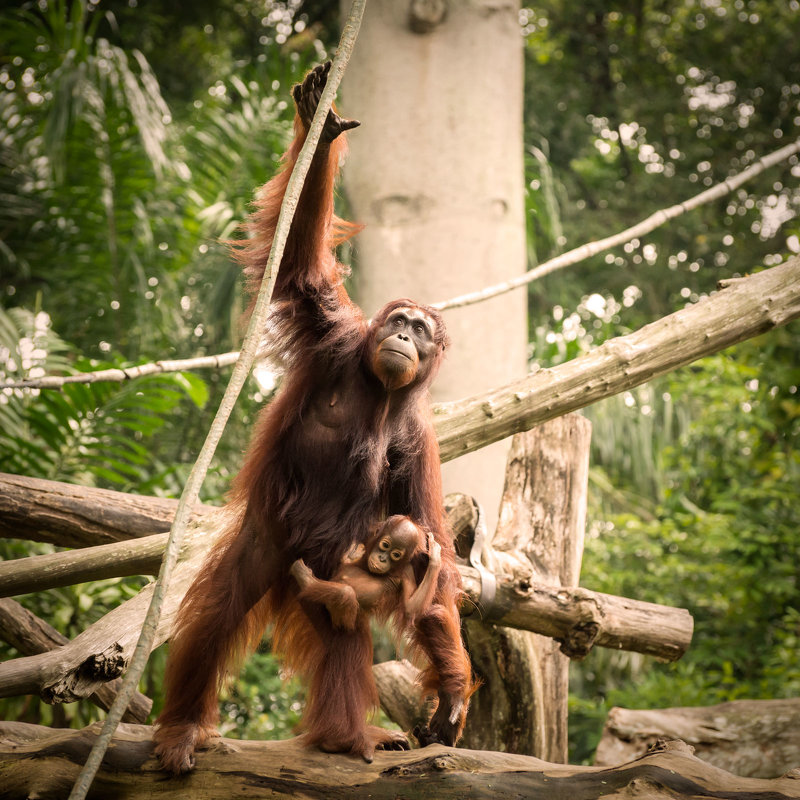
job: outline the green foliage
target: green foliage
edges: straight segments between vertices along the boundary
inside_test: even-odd
[[[209,397],[202,380],[191,374],[173,373],[146,377],[134,382],[118,383],[68,384],[59,391],[6,390],[0,398],[0,471],[61,480],[87,485],[102,483],[124,491],[139,488],[145,480],[152,480],[152,458],[148,446],[154,436],[187,400],[197,408],[202,408]],[[49,328],[49,319],[42,312],[35,314],[16,308],[7,313],[0,310],[0,379],[14,378],[21,379],[59,370],[69,373],[124,366],[123,362],[107,363],[77,359],[67,366],[62,354],[69,349]]]
[[[266,15],[263,3],[209,3],[214,25],[192,10],[162,6],[132,9],[127,3],[50,0],[0,14],[0,298],[0,378],[11,379],[94,370],[236,348],[241,304],[238,272],[217,240],[234,236],[255,188],[271,176],[290,133],[290,86],[324,50],[297,13],[297,3],[277,4]],[[157,375],[131,382],[65,386],[62,390],[4,390],[0,395],[0,470],[140,493],[177,496],[202,443],[227,379],[224,373]],[[22,598],[25,605],[71,637],[140,588],[140,578],[92,583]],[[241,402],[204,488],[204,500],[221,500],[240,459],[261,394],[255,386]],[[55,724],[86,724],[99,712],[89,703],[50,708],[28,698],[3,701],[3,716]],[[143,682],[158,711],[163,652],[153,657]],[[0,556],[7,558],[52,551],[52,546],[0,542]],[[282,734],[292,725],[290,709],[277,733]],[[265,654],[258,663],[278,673]],[[273,693],[286,697],[273,677]]]
[[[663,494],[650,512],[621,511],[618,498],[593,489],[592,519],[586,546],[582,582],[587,588],[690,609],[696,624],[691,650],[676,664],[659,664],[638,655],[593,652],[584,664],[573,667],[574,707],[572,721],[577,757],[588,758],[605,712],[614,704],[637,708],[708,704],[742,698],[795,697],[800,691],[800,588],[795,560],[800,547],[800,505],[796,502],[800,476],[800,405],[797,400],[800,371],[796,355],[800,346],[800,328],[795,324],[678,371],[663,382],[668,394],[690,412],[690,420],[672,443],[663,442],[655,454],[661,465]],[[642,416],[642,408],[629,407],[629,417]],[[662,417],[665,407],[651,413]]]
[[[564,229],[565,249],[621,230],[659,209],[669,207],[734,174],[797,136],[800,84],[800,44],[792,32],[798,10],[795,0],[666,0],[658,3],[545,0],[522,12],[526,42],[526,139],[545,150],[557,190],[559,223]],[[574,282],[555,274],[536,284],[531,295],[533,313],[546,313],[549,304],[576,305],[583,290],[600,287],[618,296],[629,283],[641,288],[650,318],[671,312],[680,301],[712,290],[718,277],[751,270],[780,256],[796,226],[786,222],[796,213],[798,158],[792,158],[720,201],[697,210],[653,232],[633,246],[591,259],[577,267],[584,280]],[[554,254],[546,223],[536,222],[546,233],[535,247],[540,258]]]
[[[223,735],[232,735],[239,738],[270,739],[280,739],[292,736],[300,719],[304,697],[300,682],[295,678],[288,678],[280,669],[265,642],[256,654],[248,658],[241,673],[226,697],[222,700],[220,729]]]

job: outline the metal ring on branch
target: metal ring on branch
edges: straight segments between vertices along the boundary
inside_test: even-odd
[[[479,572],[481,579],[481,593],[478,603],[483,621],[487,621],[497,614],[495,603],[497,584],[496,576],[484,566],[482,559],[484,555],[488,553],[490,547],[484,513],[481,505],[473,497],[472,501],[477,513],[477,521],[475,526],[473,543],[469,555],[469,563]]]

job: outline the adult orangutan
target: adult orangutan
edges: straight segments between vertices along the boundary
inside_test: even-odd
[[[311,740],[324,750],[369,755],[374,749],[408,747],[406,737],[365,725],[366,713],[378,700],[370,670],[352,669],[369,645],[364,633],[335,626],[326,606],[301,597],[290,567],[299,558],[323,581],[333,577],[350,548],[366,541],[379,520],[399,513],[433,536],[442,553],[432,605],[416,616],[408,631],[413,650],[428,661],[422,677],[423,691],[439,700],[428,726],[417,735],[422,745],[437,742],[453,745],[460,735],[473,685],[469,659],[461,640],[457,605],[461,586],[443,510],[438,447],[430,419],[428,388],[438,369],[447,341],[443,320],[435,310],[404,298],[387,304],[368,324],[341,284],[343,271],[332,250],[355,229],[333,215],[333,186],[346,145],[340,134],[358,124],[330,111],[296,211],[275,286],[269,330],[272,353],[286,370],[278,396],[263,410],[243,466],[233,485],[230,506],[237,515],[185,596],[173,632],[166,672],[166,701],[155,732],[156,752],[165,769],[180,774],[193,768],[195,749],[216,733],[218,688],[231,664],[257,644],[267,624],[274,624],[273,644],[289,668],[305,676],[323,676],[311,682],[303,723]],[[286,155],[284,169],[260,191],[246,238],[235,251],[253,288],[259,286],[272,243],[282,198],[328,76],[329,63],[313,69],[293,91],[297,110],[294,139]],[[426,574],[427,554],[420,552],[411,561],[418,581]]]
[[[372,675],[372,643],[369,622],[371,615],[385,622],[391,615],[397,628],[402,629],[433,610],[431,606],[441,566],[441,549],[430,532],[426,535],[407,517],[394,515],[380,525],[365,545],[358,545],[344,560],[331,580],[318,579],[301,558],[295,561],[290,570],[300,588],[300,600],[322,604],[328,611],[339,641],[347,652],[348,681],[363,686],[374,686]],[[338,691],[340,677],[331,670],[327,661],[319,660],[312,664],[308,675],[313,701],[306,708],[306,720],[309,730],[307,744],[317,744],[326,749],[346,749],[359,752],[366,761],[371,762],[376,744],[380,742],[384,748],[406,749],[408,745],[405,735],[384,731],[367,725],[363,713],[341,719],[328,719],[327,698]],[[410,563],[413,556],[422,550],[422,542],[427,542],[428,566],[419,584]],[[378,699],[376,695],[369,699],[376,706]]]

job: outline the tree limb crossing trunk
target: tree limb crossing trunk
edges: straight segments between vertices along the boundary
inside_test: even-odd
[[[586,511],[591,423],[577,414],[570,414],[513,437],[506,472],[498,526],[485,559],[486,565],[493,573],[509,579],[549,584],[555,593],[577,586],[582,556]],[[592,622],[575,623],[569,633],[556,639],[500,625],[488,625],[469,616],[464,623],[468,650],[485,684],[472,700],[464,736],[464,747],[534,755],[552,762],[568,762],[567,715],[569,657],[563,653],[584,656],[589,649],[574,647],[577,631],[585,632]]]
[[[525,378],[479,396],[439,406],[435,410],[435,422],[442,460],[447,461],[544,422],[644,383],[651,379],[787,323],[800,316],[800,257],[793,257],[783,264],[743,278],[720,282],[721,290],[692,305],[650,324],[631,334],[610,340],[589,353],[552,368],[539,370]]]

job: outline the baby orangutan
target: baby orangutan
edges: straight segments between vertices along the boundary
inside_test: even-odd
[[[418,586],[409,562],[414,554],[421,549],[423,533],[407,516],[395,515],[381,525],[366,546],[354,547],[343,560],[341,566],[330,581],[319,580],[300,558],[290,568],[301,589],[300,599],[320,603],[327,608],[336,627],[354,630],[360,612],[385,617],[394,612],[402,611],[405,624],[411,623],[431,606],[441,563],[441,548],[435,541],[431,533],[427,533],[428,566]]]
[[[430,532],[425,536],[422,530],[406,516],[394,515],[379,526],[366,544],[354,547],[344,559],[331,580],[318,579],[301,558],[293,562],[291,572],[300,587],[299,601],[320,604],[328,610],[333,627],[329,636],[338,641],[332,652],[354,648],[347,662],[350,673],[339,676],[341,681],[355,681],[368,688],[369,696],[362,707],[377,706],[378,697],[372,674],[372,657],[369,619],[372,614],[383,620],[394,614],[397,628],[403,631],[435,611],[433,600],[441,565],[441,549]],[[410,744],[404,734],[367,725],[363,710],[352,708],[347,720],[337,721],[337,731],[329,724],[324,736],[314,735],[321,725],[311,723],[308,743],[329,751],[341,751],[338,740],[349,742],[348,751],[360,755],[368,762],[372,762],[374,750],[408,750]],[[410,562],[415,553],[422,550],[423,542],[427,542],[428,564],[418,584]],[[323,657],[311,676],[312,687],[332,671],[331,662]],[[318,712],[313,707],[307,711],[313,723]]]

